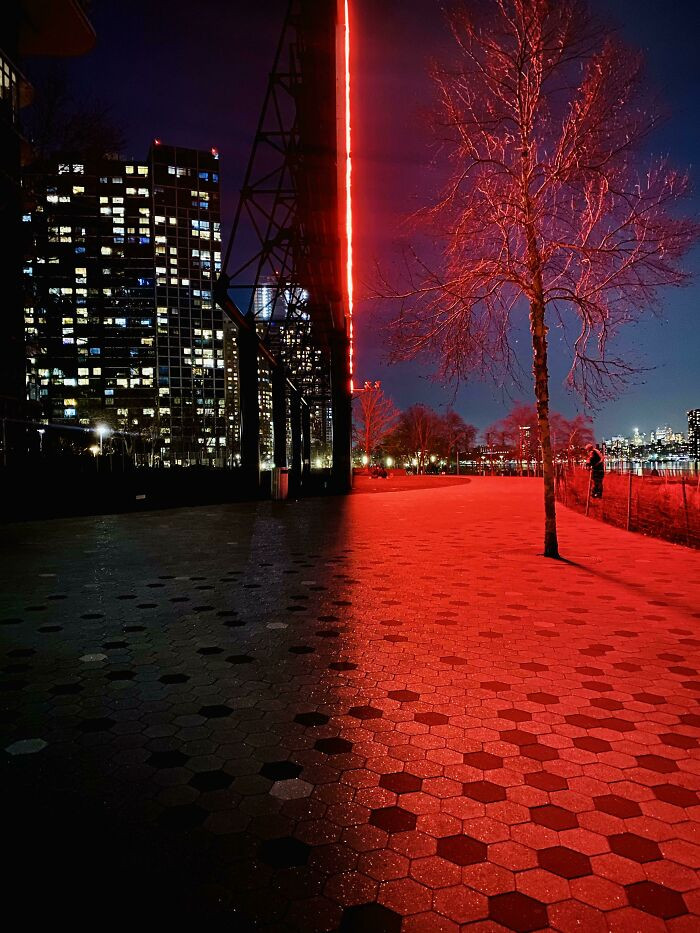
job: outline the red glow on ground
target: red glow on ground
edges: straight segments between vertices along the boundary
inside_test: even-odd
[[[345,141],[346,153],[345,190],[346,200],[346,230],[347,250],[346,269],[349,329],[349,366],[351,378],[353,373],[353,324],[352,320],[353,310],[353,240],[352,193],[351,119],[350,94],[350,41],[349,0],[344,1],[344,54],[345,76]]]

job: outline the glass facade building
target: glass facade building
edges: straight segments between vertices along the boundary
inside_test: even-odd
[[[222,466],[233,460],[235,440],[235,366],[226,361],[223,314],[213,300],[213,283],[220,270],[221,256],[219,163],[216,151],[198,151],[155,143],[145,161],[102,159],[94,162],[63,159],[33,166],[25,172],[24,185],[29,207],[22,220],[29,225],[30,257],[25,266],[25,330],[27,350],[27,395],[40,404],[45,420],[89,430],[99,423],[128,438],[148,439],[151,460],[172,466],[199,463]]]

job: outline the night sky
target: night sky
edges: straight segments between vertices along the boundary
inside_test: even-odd
[[[224,241],[245,169],[286,2],[282,0],[148,0],[93,0],[91,18],[99,38],[94,52],[67,65],[77,93],[109,103],[127,135],[127,155],[143,157],[152,138],[183,146],[220,149],[222,169]],[[432,90],[426,71],[427,62],[444,48],[446,36],[436,0],[351,0],[354,14],[353,142],[354,146],[357,291],[366,293],[376,259],[387,265],[403,215],[417,207],[435,183],[436,171],[429,167],[433,152],[425,113],[431,106]],[[649,316],[645,323],[626,331],[624,347],[654,370],[643,374],[644,381],[595,414],[598,435],[654,430],[658,423],[686,430],[685,410],[700,406],[700,325],[697,308],[700,285],[700,249],[686,263],[697,279],[685,290],[669,290],[663,295],[664,322]],[[669,120],[650,145],[654,152],[669,152],[677,167],[694,166],[695,197],[691,209],[700,213],[700,55],[700,5],[694,0],[597,0],[596,7],[609,15],[624,39],[645,51],[650,75],[670,110]],[[429,366],[413,364],[389,367],[384,362],[376,302],[359,300],[356,305],[357,381],[379,378],[401,408],[421,400],[439,408],[451,404],[455,391],[431,382]],[[461,387],[453,404],[467,420],[482,428],[503,415],[511,402],[493,385],[472,383]],[[567,415],[579,410],[575,399],[560,386],[568,365],[564,349],[554,339],[550,348],[553,406]],[[525,328],[519,336],[523,369],[529,371],[531,350]],[[532,391],[527,384],[517,395],[530,403]]]

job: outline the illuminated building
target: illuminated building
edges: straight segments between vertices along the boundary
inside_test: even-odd
[[[227,437],[223,314],[212,298],[213,283],[221,268],[221,251],[218,154],[216,150],[198,151],[154,143],[148,156],[152,179],[153,227],[155,254],[155,289],[157,324],[158,409],[165,459],[172,464],[201,462],[222,466],[228,460]]]
[[[23,180],[33,208],[23,217],[31,233],[30,259],[26,265],[25,329],[27,346],[27,392],[30,399],[39,402],[46,420],[88,428],[101,421],[116,431],[148,439],[165,465],[200,463],[220,465],[230,461],[233,433],[227,426],[227,387],[235,398],[235,373],[225,376],[223,315],[212,299],[212,281],[220,268],[219,179],[217,154],[154,144],[146,161],[57,159],[31,168]]]
[[[700,408],[687,411],[688,425],[688,442],[690,450],[690,455],[700,461]]]
[[[3,356],[0,372],[0,414],[4,420],[0,442],[3,446],[2,459],[6,463],[8,451],[26,455],[27,440],[20,422],[35,416],[35,408],[27,403],[25,392],[25,357],[23,319],[22,270],[25,244],[21,205],[23,200],[21,180],[22,166],[32,157],[32,149],[23,132],[21,111],[33,98],[34,90],[20,68],[24,57],[71,57],[83,55],[92,49],[95,43],[95,33],[81,5],[73,0],[63,3],[35,3],[28,0],[14,0],[3,5],[0,21],[0,219],[4,245],[0,251],[0,279],[2,283],[2,334]]]
[[[328,363],[321,350],[313,344],[311,318],[306,308],[309,293],[297,286],[287,286],[281,290],[271,282],[264,281],[255,288],[252,305],[258,333],[276,357],[283,361],[287,373],[300,388],[309,407],[310,423],[311,458],[314,465],[329,465],[331,458],[332,436],[332,413],[330,409],[330,387]],[[260,458],[263,465],[270,466],[274,460],[274,447],[272,377],[265,359],[258,358],[258,386],[260,421]],[[287,418],[287,434],[285,441],[288,463],[291,457],[291,434]]]

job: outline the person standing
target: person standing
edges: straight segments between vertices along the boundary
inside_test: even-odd
[[[599,449],[589,442],[586,446],[588,457],[586,464],[587,468],[591,470],[592,485],[591,498],[602,498],[603,492],[603,485],[605,473],[605,467],[604,458]]]

